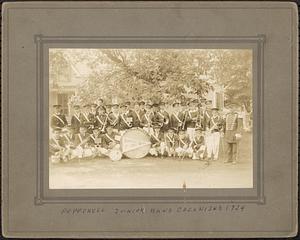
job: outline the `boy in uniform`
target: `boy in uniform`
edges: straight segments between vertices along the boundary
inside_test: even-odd
[[[81,124],[81,119],[82,119],[80,110],[80,106],[79,105],[75,105],[74,108],[74,113],[71,118],[71,127],[73,128],[74,132],[74,134],[77,134],[79,132],[79,128]]]
[[[108,114],[107,116],[106,111],[104,107],[105,106],[99,106],[98,109],[98,114],[96,116],[95,122],[94,126],[99,128],[100,132],[103,133],[105,132],[106,127],[108,123]]]
[[[189,138],[190,142],[193,142],[195,137],[195,133],[196,127],[198,123],[200,120],[200,115],[197,106],[197,99],[193,100],[189,103],[189,109],[186,114],[186,124],[187,134]]]
[[[90,104],[85,104],[83,107],[83,111],[82,111],[80,116],[81,118],[80,117],[81,122],[81,126],[86,126],[88,131],[90,131],[92,123],[91,124],[89,116],[90,112]]]
[[[105,148],[108,152],[111,148],[112,149],[115,147],[120,147],[120,143],[119,136],[114,130],[112,126],[108,125],[106,129],[106,133],[102,135],[103,144],[103,148]]]
[[[178,141],[177,135],[175,133],[175,129],[171,128],[170,128],[165,136],[165,138],[166,150],[169,157],[174,156],[174,158],[176,154],[175,150],[177,141]]]
[[[90,106],[90,113],[89,111],[88,117],[90,125],[88,128],[88,132],[91,134],[93,130],[94,126],[96,126],[97,122],[97,118],[96,120],[98,114],[97,110],[98,108],[97,104],[93,103]]]
[[[94,127],[93,129],[93,133],[90,135],[89,146],[91,147],[93,155],[91,156],[95,157],[99,156],[99,157],[103,156],[102,153],[104,152],[102,146],[102,137],[100,131],[98,127]]]
[[[153,126],[154,132],[150,135],[151,147],[151,148],[149,151],[150,155],[155,156],[157,157],[160,153],[161,156],[163,156],[165,149],[164,139],[164,135],[161,131],[161,126],[157,124],[156,124],[154,125]]]
[[[66,138],[62,137],[61,128],[57,128],[57,127],[53,129],[53,136],[50,138],[49,143],[49,153],[52,164],[53,163],[67,162],[68,160],[68,152],[66,148],[66,144],[65,139]]]
[[[142,118],[142,116],[146,113],[145,104],[146,104],[145,101],[140,101],[139,104],[139,109],[140,107],[139,114],[140,118]]]
[[[156,103],[155,102],[152,106],[153,112],[152,111],[151,122],[151,126],[153,127],[157,125],[161,127],[159,128],[162,128],[164,124],[164,115],[160,113],[160,109],[158,104]]]
[[[172,106],[173,106],[173,112],[170,117],[170,128],[176,129],[175,130],[177,133],[178,131],[182,126],[183,122],[183,114],[181,113],[179,108],[180,104],[179,102],[174,102]]]
[[[165,133],[168,129],[170,124],[170,116],[168,112],[166,110],[166,106],[164,102],[161,102],[160,105],[158,114],[159,113],[163,119],[163,124],[161,130],[161,131]]]
[[[153,113],[152,110],[152,105],[149,101],[145,106],[145,110],[146,110],[145,114],[141,117],[141,126],[144,130],[145,131],[149,134],[153,133],[152,122]]]
[[[201,159],[201,161],[204,157],[205,147],[204,137],[203,133],[201,129],[196,129],[196,135],[194,140],[191,145],[193,150],[193,155],[192,159]]]
[[[179,130],[177,143],[176,144],[175,152],[176,152],[178,157],[182,157],[182,158],[186,156],[186,155],[191,158],[192,156],[193,151],[191,147],[191,143],[189,137],[187,136],[185,131],[181,129],[182,130]]]
[[[120,110],[119,125],[119,130],[121,135],[123,135],[126,130],[131,128],[132,126],[132,117],[129,116],[129,112],[127,108],[127,104],[123,104],[120,106]]]
[[[111,113],[108,116],[109,124],[114,130],[114,131],[118,132],[119,130],[120,119],[119,106],[118,104],[113,104],[111,109]]]
[[[51,128],[64,128],[68,123],[66,117],[62,112],[62,106],[58,104],[53,106],[55,110],[55,111],[51,118],[51,122],[50,124]]]
[[[74,144],[76,148],[75,147],[74,154],[77,155],[75,156],[80,158],[87,157],[91,156],[92,154],[89,144],[90,142],[90,134],[89,134],[86,126],[85,125],[81,125],[79,129],[79,133],[75,135]]]
[[[140,113],[140,106],[138,102],[135,102],[133,106],[133,109],[130,110],[129,117],[133,118],[132,119],[132,126],[135,127],[140,127],[141,118]]]

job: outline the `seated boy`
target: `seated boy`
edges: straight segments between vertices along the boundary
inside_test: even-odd
[[[177,142],[175,151],[176,151],[178,157],[186,157],[184,156],[192,157],[192,156],[193,151],[190,145],[191,142],[190,142],[189,138],[185,132],[184,130],[179,130],[179,133]]]
[[[153,126],[154,132],[150,134],[151,147],[149,151],[150,155],[155,156],[157,157],[160,153],[161,157],[163,155],[165,150],[164,135],[160,130],[161,130],[161,126],[158,124],[154,125]]]
[[[200,130],[202,129],[196,129],[196,135],[194,140],[191,145],[193,149],[193,159],[202,159],[204,158],[204,154],[206,147],[205,148],[204,133]]]
[[[174,128],[170,128],[167,132],[165,136],[165,143],[166,147],[165,148],[169,157],[177,155],[176,154],[175,150],[176,146],[176,143],[178,139],[176,133],[175,135],[175,130]]]
[[[98,127],[94,127],[92,131],[94,132],[90,135],[90,137],[89,144],[91,148],[93,155],[91,156],[96,157],[98,157],[96,156],[102,157],[105,150],[102,146],[103,145],[102,136],[100,133],[100,129]]]
[[[65,139],[62,135],[61,130],[61,128],[54,128],[53,131],[53,136],[50,138],[49,143],[49,154],[51,162],[54,163],[67,162],[68,160],[68,151],[66,147],[66,143]]]
[[[92,152],[91,148],[89,144],[90,139],[90,135],[86,126],[85,125],[81,125],[79,129],[79,133],[75,135],[74,145],[75,145],[74,155],[79,158],[89,157],[92,156]]]

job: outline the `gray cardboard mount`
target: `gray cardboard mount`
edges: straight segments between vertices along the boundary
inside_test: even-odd
[[[298,60],[297,5],[287,2],[130,2],[18,2],[3,4],[2,31],[2,210],[3,235],[9,237],[137,237],[273,237],[294,236],[297,232],[297,124]],[[185,191],[181,189],[75,190],[48,190],[48,165],[47,148],[48,110],[48,51],[50,47],[142,48],[253,48],[253,64],[254,134],[253,141],[254,171],[254,189],[194,189]],[[118,208],[124,210],[122,214],[116,213]]]

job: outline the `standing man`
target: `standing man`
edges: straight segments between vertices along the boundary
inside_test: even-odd
[[[224,135],[224,139],[226,143],[226,158],[225,163],[230,163],[235,164],[238,160],[238,144],[242,136],[241,134],[241,130],[242,128],[240,122],[238,118],[238,111],[237,113],[238,106],[235,104],[230,104],[229,107],[230,111],[226,114],[225,119]]]
[[[55,110],[55,111],[51,118],[51,124],[50,122],[51,128],[64,128],[68,123],[66,117],[62,112],[62,106],[57,104],[58,105],[53,105],[53,107]]]

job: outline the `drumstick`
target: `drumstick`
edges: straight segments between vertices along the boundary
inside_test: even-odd
[[[123,149],[122,153],[131,151],[139,148],[144,146],[151,145],[150,141],[149,143],[142,144],[128,149],[127,148],[125,152]]]

